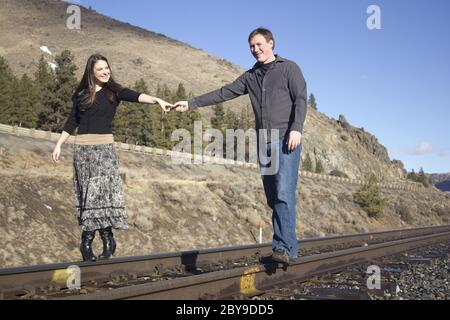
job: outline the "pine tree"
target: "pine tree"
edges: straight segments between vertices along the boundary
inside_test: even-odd
[[[4,111],[5,114],[4,123],[14,126],[19,126],[21,125],[20,120],[21,110],[20,105],[19,98],[17,94],[18,93],[17,89],[19,88],[20,80],[16,78],[13,78],[11,83],[10,84],[11,88],[15,88],[10,92],[14,93],[9,97],[8,109]]]
[[[422,183],[424,186],[424,187],[428,188],[430,183],[429,180],[425,174],[423,168],[421,167],[419,171],[418,180],[418,182]]]
[[[155,128],[159,121],[159,105],[140,104],[138,103],[122,102],[118,110],[114,121],[113,128],[116,140],[125,142],[131,144],[135,144],[151,146],[158,146],[160,141],[156,141],[155,136],[160,134],[159,128]],[[136,81],[132,89],[140,93],[149,94],[148,86],[144,79],[141,78],[140,80]]]
[[[188,115],[189,121],[189,127],[188,131],[189,131],[192,138],[191,141],[191,147],[193,151],[194,149],[194,122],[197,121],[201,121],[202,119],[201,113],[196,109],[189,111]],[[205,128],[202,127],[202,136],[205,129]],[[206,146],[204,145],[203,145],[204,147]]]
[[[180,129],[185,129],[190,132],[194,133],[194,123],[192,119],[191,120],[191,115],[193,111],[185,112],[180,112],[174,111],[169,113],[169,116],[173,116],[173,122],[172,124],[173,130]],[[173,101],[184,101],[188,100],[188,96],[184,87],[182,83],[180,83],[174,96]]]
[[[156,93],[156,97],[161,98],[162,94],[162,87],[160,83],[158,83]]]
[[[175,127],[176,117],[174,113],[168,114],[161,109],[159,109],[160,117],[160,127],[161,137],[160,146],[163,148],[170,149],[173,143],[170,141],[171,134]],[[170,89],[167,84],[164,84],[161,89],[161,93],[158,97],[166,101],[171,102],[174,97],[174,93]]]
[[[241,110],[240,122],[239,126],[245,131],[249,129],[253,129],[255,126],[254,120],[254,116],[251,114],[253,113],[249,105],[246,106],[246,107]]]
[[[415,172],[413,168],[412,171],[407,174],[407,179],[417,182],[418,180],[417,174]]]
[[[430,180],[426,175],[423,170],[423,168],[420,168],[419,173],[415,173],[414,169],[412,169],[412,171],[407,174],[407,179],[411,180],[415,182],[422,183],[425,187],[429,187],[432,184]]]
[[[175,96],[175,99],[173,100],[179,101],[183,101],[187,100],[188,96],[187,98],[186,90],[183,84],[181,83],[179,83]]]
[[[189,112],[188,116],[190,120],[190,132],[192,137],[194,136],[194,121],[201,121],[202,119],[201,113],[197,110],[199,109],[194,109]],[[195,97],[194,93],[191,90],[188,95],[188,99],[191,99]],[[194,142],[194,140],[192,138],[192,145]]]
[[[189,131],[192,138],[194,135],[194,122],[202,119],[200,112],[196,109],[186,112],[182,113],[174,111],[168,113],[168,118],[173,120],[171,126],[172,131],[170,132],[169,139],[173,130],[180,129],[185,129]],[[172,102],[181,101],[185,101],[190,99],[194,97],[194,94],[190,91],[188,95],[184,86],[181,82],[177,88],[177,89],[173,95]],[[192,147],[194,143],[194,139],[191,139]],[[174,144],[170,143],[171,148]]]
[[[73,62],[73,54],[68,50],[64,50],[61,54],[56,56],[55,59],[57,66],[55,73],[56,79],[55,88],[54,92],[50,95],[48,104],[49,108],[45,109],[41,114],[41,124],[43,129],[52,131],[61,132],[72,107],[72,99],[71,99],[77,84],[77,80],[75,77],[75,72],[77,68]]]
[[[183,112],[185,113],[177,112],[172,112],[170,113],[174,115],[174,121],[175,119],[174,126],[176,128],[180,128],[190,130],[190,128],[192,124],[192,122],[189,116],[189,113]],[[188,99],[187,94],[185,88],[182,83],[180,83],[174,95],[173,100],[174,102],[179,101],[185,101]]]
[[[202,119],[197,110],[186,113],[172,112],[166,113],[161,109],[159,105],[135,104],[124,102],[119,109],[114,122],[114,132],[116,140],[130,143],[162,148],[172,148],[174,143],[171,140],[172,131],[179,128],[183,128],[189,130],[193,136],[194,129],[193,125],[194,121]],[[188,99],[184,86],[179,84],[176,91],[171,91],[169,87],[165,84],[158,84],[155,96],[170,102],[184,100]],[[144,80],[141,79],[135,83],[133,89],[136,91],[149,94],[148,86]]]
[[[237,114],[235,113],[231,110],[227,110],[223,118],[223,123],[224,129],[234,129],[232,130],[242,129],[240,126],[240,120]]]
[[[36,100],[38,100],[38,93],[32,81],[25,73],[15,86],[15,93],[13,98],[13,102],[11,110],[11,113],[15,118],[12,124],[28,128],[35,128],[37,123],[38,117],[38,111],[36,108]]]
[[[146,82],[143,78],[140,78],[140,79],[136,81],[133,87],[133,91],[134,90],[141,93],[148,94],[149,94],[149,90],[148,86]]]
[[[38,68],[34,75],[34,86],[38,94],[36,102],[36,111],[38,114],[37,128],[41,128],[42,125],[45,118],[45,114],[51,112],[49,105],[50,97],[56,88],[55,76],[53,72],[49,67],[48,64],[43,55],[42,54],[38,64]]]
[[[305,159],[302,163],[302,171],[313,172],[314,172],[314,170],[312,160],[309,154],[310,153],[307,153]]]
[[[315,173],[319,174],[323,174],[324,172],[324,170],[321,160],[316,160],[316,164]]]
[[[41,55],[38,65],[37,71],[35,72],[34,77],[35,85],[40,89],[44,89],[50,84],[48,83],[53,83],[55,80],[53,71],[49,68],[48,64],[43,55]]]
[[[38,114],[36,107],[36,102],[38,99],[37,91],[32,80],[25,74],[19,79],[14,76],[6,61],[7,60],[0,56],[0,122],[7,124],[21,126],[29,128],[35,128],[37,120]]]
[[[148,146],[152,146],[156,145],[155,134],[159,130],[156,128],[157,120],[157,112],[159,109],[159,105],[154,105],[140,104],[142,111],[142,131],[140,135],[143,144]],[[135,85],[134,89],[139,92],[146,94],[150,94],[150,92],[147,84],[144,79],[140,79]]]
[[[240,120],[236,113],[235,113],[231,110],[227,110],[224,115],[223,118],[222,133],[224,138],[223,143],[223,147],[224,157],[227,157],[226,132],[227,129],[234,130],[243,129],[241,128],[240,127]],[[238,159],[237,158],[237,152],[238,142],[234,140],[234,160]],[[246,149],[247,147],[247,142],[246,144]],[[247,157],[247,153],[245,156]]]
[[[12,105],[12,101],[14,93],[13,89],[17,81],[16,77],[13,74],[5,58],[0,56],[0,123],[11,124],[10,119],[10,114]]]
[[[354,202],[361,206],[362,209],[371,217],[376,217],[379,213],[383,212],[387,204],[387,200],[381,196],[380,190],[377,184],[377,178],[373,173],[368,176],[366,184],[358,191],[353,195]]]
[[[224,128],[225,113],[224,111],[223,104],[218,104],[213,107],[214,115],[212,119],[211,120],[211,124],[213,128],[218,129],[222,131]]]
[[[316,110],[317,110],[317,105],[315,97],[313,93],[311,93],[308,101],[308,105],[312,108]]]
[[[141,131],[141,125],[143,114],[141,105],[124,101],[122,102],[117,110],[113,124],[113,132],[116,137],[117,141],[121,141],[130,144],[143,144],[140,137]],[[136,81],[134,89],[139,92],[142,92],[136,89],[139,83],[142,85],[141,81]]]

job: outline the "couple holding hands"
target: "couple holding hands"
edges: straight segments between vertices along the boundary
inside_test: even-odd
[[[296,229],[296,191],[302,146],[301,139],[307,108],[307,96],[306,83],[300,69],[296,63],[274,54],[275,40],[271,32],[264,28],[257,28],[250,33],[248,40],[251,53],[257,61],[254,66],[231,83],[221,88],[189,100],[171,104],[161,99],[125,88],[113,80],[108,60],[100,54],[94,54],[88,59],[83,77],[72,98],[73,104],[72,110],[52,154],[54,164],[59,161],[62,145],[77,128],[73,162],[73,180],[75,191],[75,213],[82,231],[80,250],[84,261],[93,261],[110,258],[115,253],[116,245],[112,229],[126,229],[128,224],[121,179],[119,173],[119,164],[112,133],[112,123],[117,108],[121,101],[125,101],[148,104],[158,104],[165,112],[175,109],[181,113],[199,107],[217,104],[249,93],[255,116],[257,130],[277,131],[279,140],[258,141],[258,149],[263,142],[268,154],[277,152],[277,171],[270,174],[261,174],[264,189],[268,204],[272,210],[273,234],[272,246],[273,252],[271,258],[275,261],[288,264],[296,260],[298,256]],[[93,253],[92,245],[97,229],[103,241],[103,252],[97,256]],[[265,166],[260,162],[261,169]]]

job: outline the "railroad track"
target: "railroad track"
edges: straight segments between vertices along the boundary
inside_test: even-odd
[[[260,259],[271,252],[271,244],[253,245],[142,256],[117,258],[93,263],[76,262],[4,269],[0,269],[0,298],[8,299],[200,299],[237,298],[259,295],[273,287],[309,278],[315,275],[341,270],[349,266],[420,247],[450,240],[450,225],[434,227],[393,230],[371,233],[343,235],[334,237],[306,239],[299,241],[301,259],[288,267],[270,262],[260,263]],[[68,268],[75,265],[81,276],[81,290],[72,290],[67,288],[67,280],[73,276],[73,269]]]
[[[446,300],[450,298],[449,284],[450,274],[449,256],[450,252],[450,240],[404,252],[368,261],[362,264],[354,265],[337,272],[331,272],[311,277],[304,281],[297,281],[265,291],[261,296],[245,298],[249,300],[387,300]]]

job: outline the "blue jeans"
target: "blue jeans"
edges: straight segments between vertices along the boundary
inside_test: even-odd
[[[298,255],[298,246],[296,232],[296,190],[298,179],[298,172],[301,160],[302,143],[290,153],[287,149],[287,136],[267,144],[267,157],[273,157],[269,163],[263,164],[260,158],[261,174],[268,205],[273,211],[272,215],[273,231],[274,231],[272,245],[272,250],[282,249],[287,250],[290,256],[296,258]],[[265,169],[269,166],[273,166],[276,160],[278,163],[276,172]]]

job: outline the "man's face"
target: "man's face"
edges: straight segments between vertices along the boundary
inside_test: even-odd
[[[268,43],[264,36],[258,34],[251,38],[249,45],[250,45],[250,49],[252,54],[258,62],[263,63],[264,63],[270,58],[273,56],[273,42],[271,39]]]

